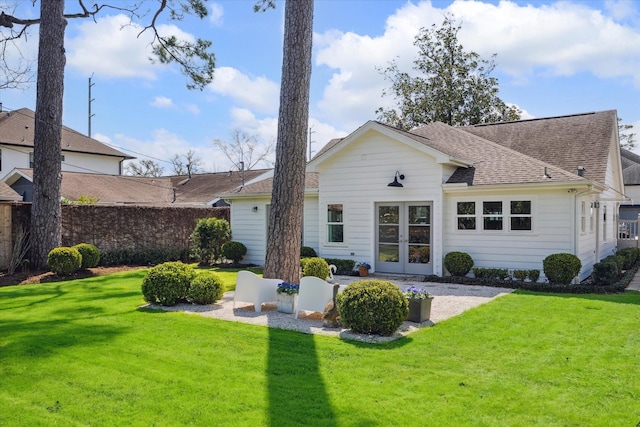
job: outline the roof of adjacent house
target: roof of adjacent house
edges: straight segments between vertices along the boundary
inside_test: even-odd
[[[35,112],[26,108],[16,110],[0,112],[0,144],[30,147],[34,147]],[[62,132],[61,145],[62,151],[96,154],[108,156],[120,157],[124,159],[131,159],[135,158],[110,147],[94,139],[80,133],[63,125]]]
[[[623,171],[623,180],[625,185],[640,185],[640,156],[630,151],[625,149],[621,149],[621,160]]]
[[[248,184],[232,194],[241,196],[244,195],[271,195],[273,184],[273,177],[271,174],[267,177]],[[305,190],[310,191],[318,190],[319,184],[318,173],[312,172],[307,172],[305,175]],[[232,195],[230,194],[225,194],[225,197]]]
[[[151,177],[140,177],[121,175],[109,175],[62,171],[61,196],[71,200],[77,200],[81,196],[94,196],[102,203],[155,204],[177,204],[200,205],[210,204],[221,194],[236,190],[242,187],[242,171],[200,174],[194,174],[190,177],[186,176]],[[265,173],[266,170],[250,170],[244,172],[245,182]],[[30,180],[33,180],[33,169],[17,169],[16,173]]]
[[[1,181],[0,182],[0,201],[22,201],[22,196],[13,190],[10,186],[5,183]]]

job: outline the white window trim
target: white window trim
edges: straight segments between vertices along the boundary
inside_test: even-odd
[[[347,224],[346,217],[347,203],[340,201],[332,201],[324,204],[323,217],[323,239],[325,247],[344,247],[348,246],[347,241]],[[329,234],[329,225],[334,224],[341,224],[339,223],[329,222],[327,214],[329,205],[342,205],[342,214],[343,240],[342,242],[331,242],[328,240]]]
[[[452,208],[453,216],[452,227],[454,232],[467,234],[471,233],[492,234],[527,235],[532,235],[536,234],[536,221],[539,216],[537,212],[538,203],[536,195],[528,195],[526,196],[493,197],[481,198],[473,197],[456,199],[452,201]],[[527,215],[513,215],[513,217],[531,217],[531,230],[511,230],[511,201],[529,201],[531,204],[531,214]],[[487,216],[501,216],[499,215],[483,215],[483,202],[502,202],[502,210],[503,226],[502,230],[488,230],[484,229],[484,218]],[[472,230],[458,229],[458,218],[471,216],[457,214],[457,204],[460,202],[475,202],[475,207],[476,229]]]

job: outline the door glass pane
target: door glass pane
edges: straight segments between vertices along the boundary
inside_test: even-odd
[[[430,226],[409,226],[409,243],[416,244],[430,244]]]
[[[409,218],[409,224],[430,224],[430,206],[409,206],[408,212]]]
[[[399,206],[379,206],[379,224],[399,224]]]
[[[378,247],[378,262],[399,262],[399,245],[379,244]]]
[[[425,246],[409,245],[409,263],[430,263],[430,246]]]
[[[379,242],[384,243],[399,243],[399,226],[395,225],[379,225]]]

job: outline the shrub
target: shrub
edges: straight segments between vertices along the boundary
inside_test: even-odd
[[[615,263],[617,265],[618,273],[617,272],[618,276],[623,269],[625,260],[623,256],[614,255],[610,255],[600,261],[602,261]]]
[[[82,267],[82,255],[77,249],[70,247],[58,247],[51,250],[48,254],[47,261],[47,265],[52,272],[58,275],[71,275]]]
[[[527,270],[514,270],[513,275],[514,278],[520,281],[524,281],[527,278],[528,272]]]
[[[399,287],[391,282],[379,280],[363,280],[352,283],[336,297],[338,309],[343,325],[356,333],[377,334],[384,336],[391,336],[408,316],[408,302]]]
[[[224,285],[222,279],[216,274],[212,272],[203,272],[196,275],[191,282],[187,294],[187,299],[191,302],[197,304],[212,304],[222,298],[224,291]]]
[[[317,253],[316,252],[313,248],[306,246],[302,246],[301,249],[301,257],[317,257]]]
[[[195,270],[189,265],[178,262],[167,262],[151,268],[144,278],[142,285],[142,292],[145,301],[153,304],[158,303],[165,306],[173,306],[180,300],[186,299],[187,294],[191,281],[196,275]]]
[[[190,236],[191,245],[193,253],[200,262],[205,265],[216,262],[220,258],[222,245],[231,239],[231,231],[229,222],[223,219],[213,218],[205,218],[198,221],[194,230]]]
[[[346,259],[326,258],[327,263],[330,265],[335,265],[337,269],[336,274],[343,275],[349,275],[353,270],[355,265],[355,261],[353,260]]]
[[[638,259],[638,248],[625,248],[618,251],[616,255],[622,256],[624,258],[624,262],[623,269],[628,270],[634,266]]]
[[[505,280],[509,276],[508,269],[494,268],[472,268],[475,277],[479,279],[488,280]]]
[[[86,243],[81,243],[72,247],[79,251],[82,257],[81,267],[82,269],[93,268],[99,265],[100,259],[100,253],[98,248],[94,245]]]
[[[466,276],[469,272],[473,266],[474,262],[470,255],[464,252],[454,251],[446,254],[444,261],[444,265],[447,271],[453,276]]]
[[[540,270],[536,269],[530,269],[532,270],[528,270],[527,274],[530,281],[535,283],[536,282],[538,281],[540,274]]]
[[[329,266],[327,262],[322,258],[316,257],[310,258],[304,258],[304,261],[301,262],[303,276],[314,276],[325,280],[330,274]]]
[[[620,271],[616,262],[612,260],[604,260],[593,265],[592,279],[595,284],[599,286],[608,286],[614,284],[618,277],[619,277]]]
[[[164,262],[177,261],[189,261],[189,248],[149,248],[147,249],[134,250],[132,249],[119,249],[102,252],[100,256],[100,265],[106,266],[119,265],[156,265]]]
[[[230,241],[223,244],[221,248],[221,252],[223,257],[232,261],[235,266],[243,259],[247,252],[247,247],[243,243],[235,241]]]
[[[573,254],[565,253],[558,253],[547,256],[543,261],[543,270],[547,278],[551,284],[570,284],[574,278],[578,275],[582,266],[579,258]]]

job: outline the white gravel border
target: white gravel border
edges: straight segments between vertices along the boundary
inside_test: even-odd
[[[344,339],[373,343],[393,341],[427,326],[432,326],[436,323],[460,314],[469,309],[488,302],[498,297],[512,292],[513,289],[445,283],[425,282],[419,281],[417,277],[385,276],[374,275],[368,278],[389,280],[395,283],[403,290],[409,286],[423,287],[434,296],[431,313],[430,320],[420,324],[412,322],[405,321],[394,335],[387,337],[354,333],[347,329],[333,328],[327,328],[322,325],[321,313],[301,312],[296,320],[293,314],[287,314],[278,312],[275,305],[267,304],[263,305],[262,312],[256,313],[251,305],[240,302],[234,310],[233,303],[234,291],[226,292],[221,300],[214,304],[208,305],[179,304],[172,307],[165,307],[157,305],[147,305],[143,307],[196,314],[207,317],[297,331],[309,334],[317,334],[338,337]],[[348,276],[335,276],[334,282],[343,285],[362,279]]]

